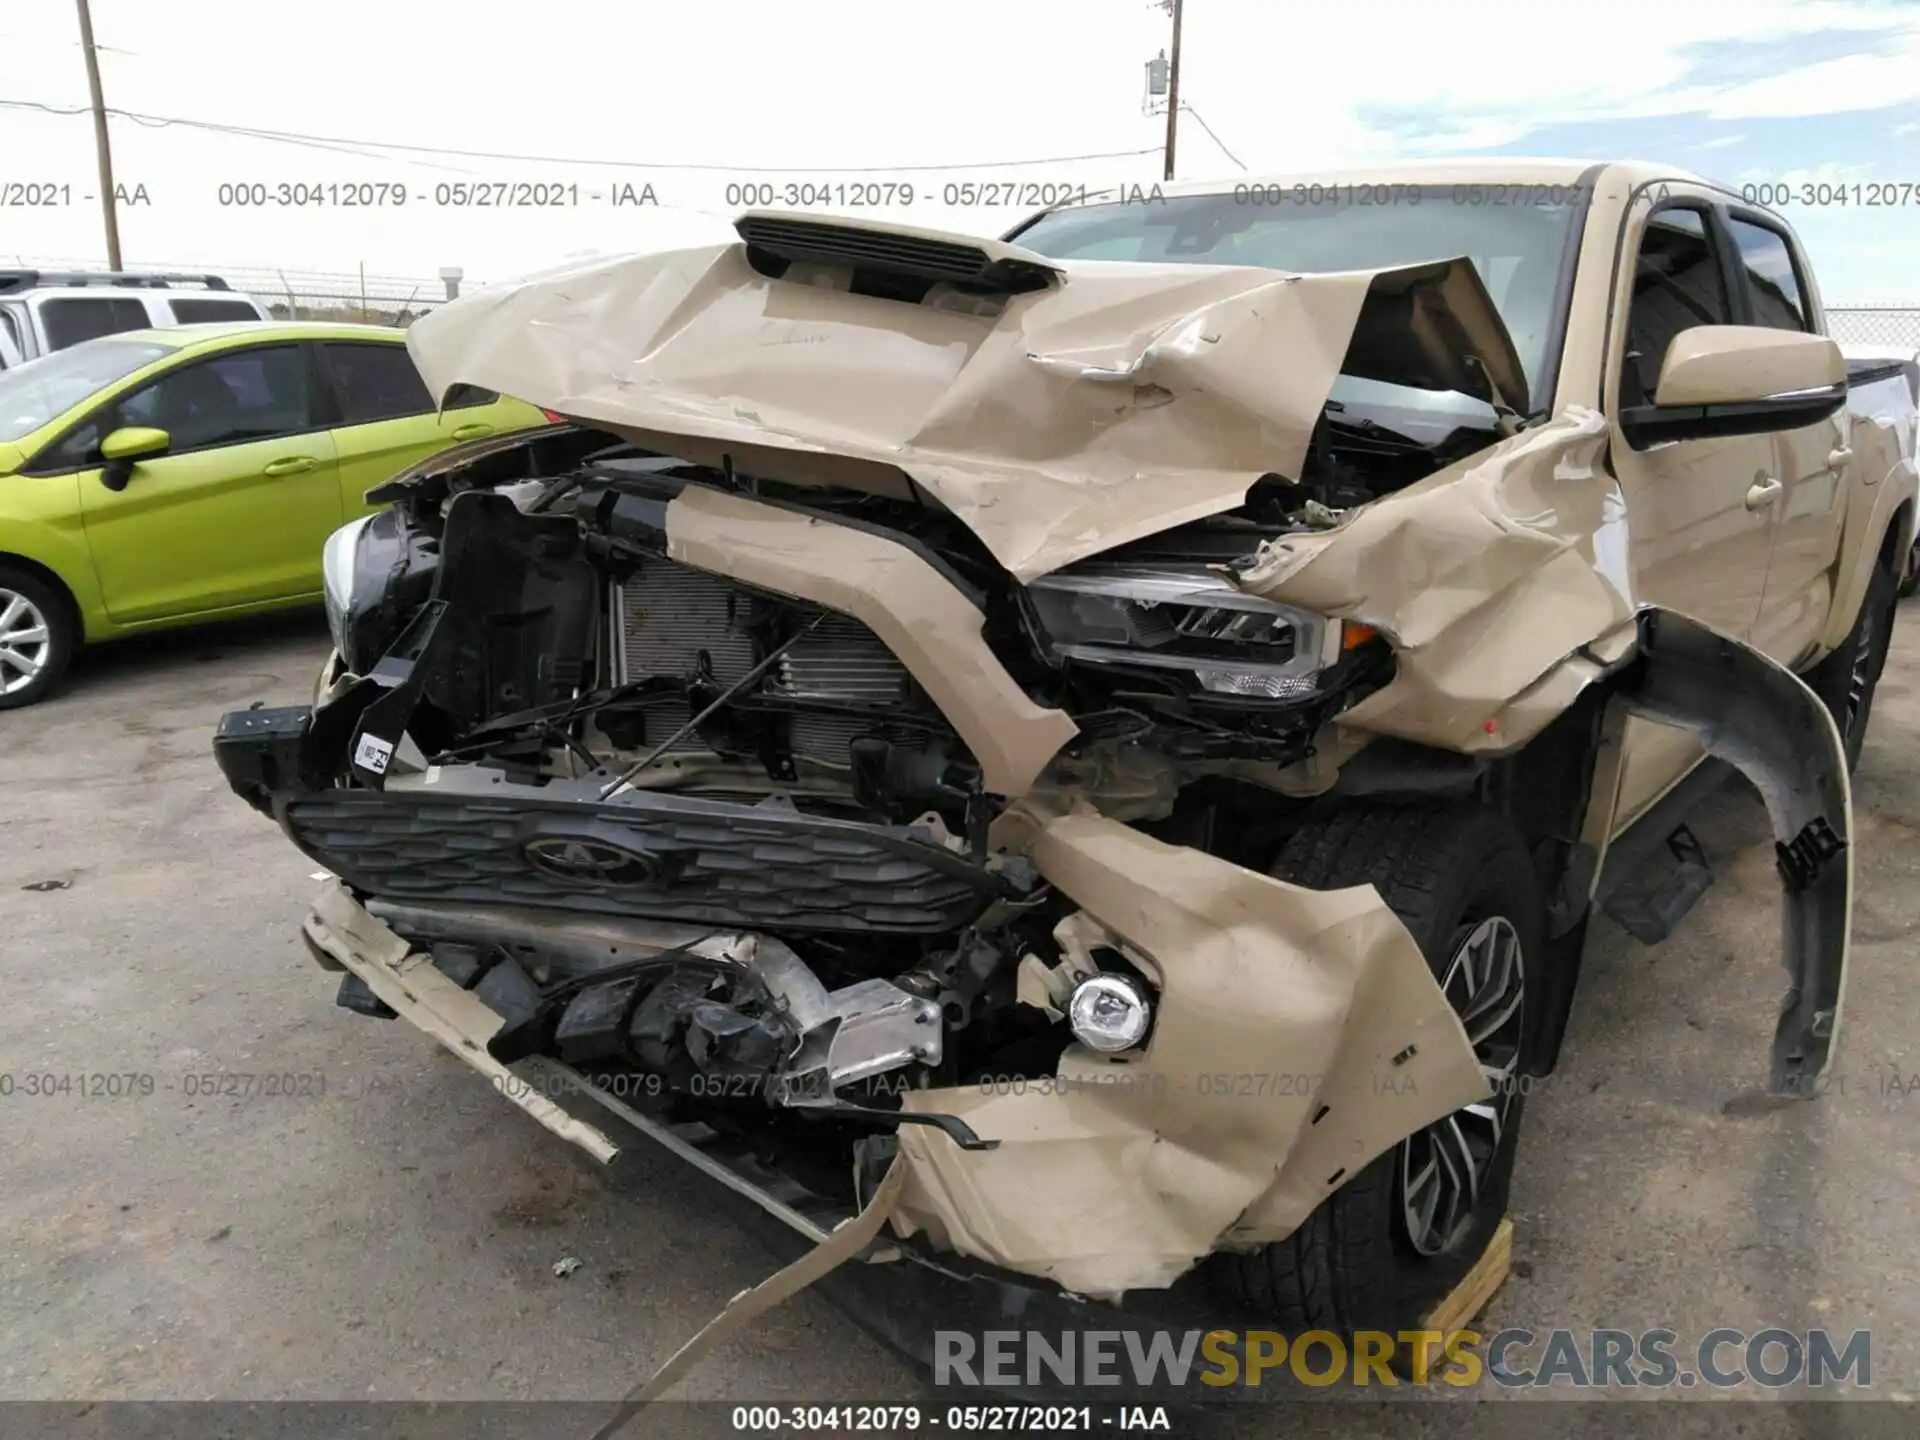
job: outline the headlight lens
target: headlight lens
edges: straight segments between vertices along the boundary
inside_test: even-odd
[[[366,516],[347,523],[333,532],[323,545],[322,570],[324,601],[329,627],[336,648],[346,659],[350,646],[348,619],[353,609],[356,565],[359,543],[372,517]]]
[[[1341,621],[1244,593],[1223,575],[1201,568],[1091,566],[1040,578],[1027,587],[1032,613],[1043,642],[1056,658],[1096,664],[1173,669],[1190,673],[1202,689],[1216,694],[1280,700],[1307,697],[1317,689],[1316,675],[1342,657],[1344,637]]]

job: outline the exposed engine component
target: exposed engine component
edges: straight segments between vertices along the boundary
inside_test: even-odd
[[[666,741],[685,725],[703,701],[737,683],[764,655],[786,619],[806,612],[670,560],[649,558],[611,590],[614,688],[655,680],[656,692],[600,716],[601,727],[625,749],[645,749]],[[848,616],[829,615],[789,649],[737,708],[749,714],[757,701],[779,707],[780,720],[736,742],[750,753],[784,755],[844,772],[852,765],[850,746],[863,735],[893,744],[924,751],[930,735],[946,731],[936,712],[918,697],[906,668],[867,627]],[[673,741],[668,753],[700,751],[728,745],[727,727],[707,727]]]

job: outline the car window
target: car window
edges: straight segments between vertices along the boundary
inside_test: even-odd
[[[444,409],[468,408],[493,404],[500,399],[499,393],[476,386],[464,384],[457,384],[448,391]]]
[[[252,305],[244,301],[229,299],[178,298],[170,297],[168,302],[176,323],[185,324],[254,320],[261,320],[260,316]]]
[[[151,322],[144,303],[135,297],[64,297],[45,300],[38,307],[39,320],[50,350],[61,350],[89,339],[150,327]]]
[[[315,428],[308,366],[298,347],[288,345],[241,350],[183,366],[103,408],[61,442],[56,463],[75,465],[99,463],[99,443],[116,429],[132,426],[160,428],[171,436],[170,455],[300,433]]]
[[[431,414],[436,408],[405,347],[401,344],[329,342],[323,346],[341,408],[340,424],[348,426],[408,416]]]
[[[1809,330],[1808,314],[1786,236],[1770,227],[1737,218],[1730,220],[1730,227],[1745,272],[1755,325],[1802,331]]]
[[[0,374],[0,442],[17,440],[87,401],[89,397],[169,353],[168,347],[154,343],[103,338],[29,361]]]
[[[1648,221],[1637,258],[1627,322],[1627,350],[1622,367],[1620,404],[1627,407],[1650,404],[1668,348],[1676,334],[1694,326],[1731,324],[1731,313],[1718,258],[1701,211],[1674,208],[1659,211]]]

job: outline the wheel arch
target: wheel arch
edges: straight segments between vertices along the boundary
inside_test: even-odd
[[[1891,555],[1896,565],[1896,581],[1903,578],[1916,533],[1916,471],[1914,459],[1904,457],[1879,484],[1867,488],[1855,477],[1856,500],[1849,508],[1833,578],[1832,600],[1827,621],[1818,641],[1821,656],[1839,647],[1852,629],[1878,561]]]
[[[50,587],[66,607],[79,639],[89,639],[87,613],[73,587],[63,575],[46,564],[31,557],[7,550],[0,550],[0,568],[12,568],[26,572]]]

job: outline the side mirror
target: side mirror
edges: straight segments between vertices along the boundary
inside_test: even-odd
[[[1838,345],[1824,336],[1760,326],[1699,326],[1679,332],[1669,345],[1654,392],[1655,404],[1627,408],[1620,414],[1621,431],[1633,449],[1664,441],[1761,433],[1803,427],[1831,416],[1847,401],[1847,367]]]
[[[108,434],[101,443],[101,454],[106,463],[100,480],[107,489],[118,492],[126,488],[138,459],[156,457],[166,452],[172,442],[168,431],[149,427],[123,427]]]

